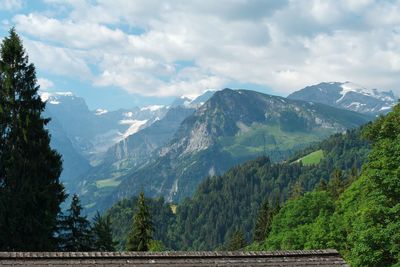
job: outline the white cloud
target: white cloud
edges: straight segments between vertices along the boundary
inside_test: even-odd
[[[22,0],[2,0],[0,3],[0,10],[8,10],[6,11],[16,10],[21,8],[23,4]]]
[[[64,75],[68,77],[77,77],[81,79],[86,79],[90,80],[92,76],[90,69],[85,61],[84,55],[80,54],[79,51],[72,50],[50,45],[35,41],[24,39],[24,45],[26,48],[29,55],[31,61],[40,69],[51,73],[60,75]]]
[[[17,28],[26,37],[28,50],[36,64],[47,71],[91,81],[95,86],[117,86],[129,92],[150,96],[191,95],[197,94],[208,88],[221,88],[232,82],[251,83],[270,87],[280,94],[285,94],[310,84],[325,81],[341,81],[350,80],[371,87],[386,89],[397,89],[400,81],[400,11],[400,1],[350,0],[295,0],[287,1],[235,0],[207,1],[203,0],[187,1],[162,1],[150,0],[122,1],[46,0],[50,9],[61,6],[67,7],[67,15],[62,17],[51,16],[46,13],[19,14],[14,17]],[[176,62],[191,62],[179,67]]]
[[[54,83],[50,80],[43,78],[39,78],[37,79],[38,81],[39,86],[40,84],[40,89],[42,90],[46,90],[52,88],[54,85]]]
[[[112,30],[102,25],[90,23],[76,23],[70,20],[63,20],[63,21],[53,18],[49,18],[39,14],[30,14],[28,15],[15,15],[14,20],[19,30],[21,30],[26,34],[47,41],[55,42],[72,48],[85,49],[89,48],[93,49],[98,47],[103,48],[109,45],[114,45],[117,43],[123,43],[127,41],[124,33],[120,30]]]

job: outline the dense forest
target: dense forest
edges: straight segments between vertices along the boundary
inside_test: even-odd
[[[400,131],[400,105],[398,105],[386,117],[382,117],[364,129],[364,136],[373,143],[372,150],[358,178],[351,177],[344,183],[338,185],[339,191],[326,187],[319,187],[313,191],[288,201],[273,219],[270,232],[265,241],[258,244],[253,244],[249,249],[296,249],[337,248],[353,266],[397,266],[400,262],[400,189],[399,185]]]
[[[255,222],[262,203],[267,200],[274,206],[281,205],[286,200],[303,192],[312,190],[324,180],[328,184],[331,177],[335,170],[343,170],[343,177],[357,172],[366,160],[370,147],[369,142],[361,138],[361,129],[351,130],[344,134],[337,134],[316,145],[302,151],[286,162],[274,164],[266,157],[259,158],[233,168],[221,176],[210,177],[200,184],[192,198],[186,199],[177,206],[175,215],[168,212],[169,206],[162,203],[162,199],[152,201],[149,203],[157,203],[158,209],[152,209],[155,224],[159,230],[156,235],[157,239],[162,241],[168,249],[189,250],[202,250],[225,249],[234,233],[238,231],[243,231],[247,244],[253,240]],[[111,217],[113,233],[123,248],[127,232],[127,227],[132,217],[135,199],[120,201],[105,214]],[[324,151],[324,155],[319,164],[311,165],[304,165],[295,160],[320,148]]]

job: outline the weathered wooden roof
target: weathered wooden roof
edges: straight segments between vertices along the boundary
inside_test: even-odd
[[[38,267],[45,266],[83,266],[87,267],[92,266],[112,267],[129,266],[177,266],[181,267],[190,266],[348,266],[336,250],[313,250],[309,251],[285,251],[263,252],[244,252],[240,251],[230,252],[132,252],[0,252],[0,266],[34,266]]]

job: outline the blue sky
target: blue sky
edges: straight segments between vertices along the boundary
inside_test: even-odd
[[[351,81],[367,87],[399,92],[400,70],[400,1],[350,0],[218,0],[167,1],[153,0],[41,0],[1,0],[0,5],[0,37],[5,36],[9,28],[14,25],[21,36],[31,60],[36,66],[41,89],[49,91],[70,91],[85,98],[91,109],[102,108],[112,109],[153,104],[166,104],[179,95],[196,96],[208,89],[243,88],[284,96],[305,86],[325,81]]]

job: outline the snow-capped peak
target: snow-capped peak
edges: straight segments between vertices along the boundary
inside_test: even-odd
[[[53,92],[39,91],[39,95],[40,95],[42,101],[45,102],[49,100],[50,100],[49,103],[54,104],[59,104],[58,97],[71,97],[75,95],[71,92]]]
[[[371,97],[385,101],[392,101],[393,99],[387,94],[389,93],[390,95],[390,92],[380,92],[376,89],[369,89],[354,83],[349,82],[345,82],[339,86],[343,89],[340,93],[342,96],[338,99],[335,101],[338,103],[344,98],[347,93],[352,92],[358,93],[367,96]]]
[[[155,111],[161,109],[165,107],[164,105],[153,105],[149,106],[143,107],[142,106],[141,111]]]

